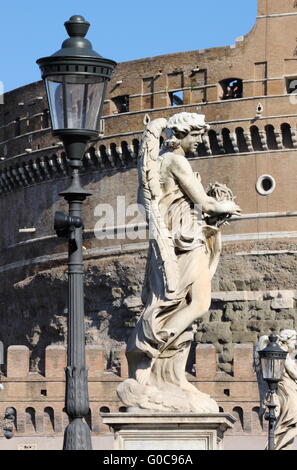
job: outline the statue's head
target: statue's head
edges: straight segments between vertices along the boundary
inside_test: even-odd
[[[202,141],[202,135],[209,129],[209,125],[205,123],[205,116],[200,114],[183,112],[174,115],[168,120],[166,129],[165,131],[168,138],[165,142],[165,146],[172,151],[181,147],[185,152],[195,152],[198,146]]]
[[[297,333],[295,330],[289,329],[283,329],[282,331],[281,329],[279,336],[279,340],[280,346],[289,351],[289,352],[293,352],[296,348],[297,337]]]

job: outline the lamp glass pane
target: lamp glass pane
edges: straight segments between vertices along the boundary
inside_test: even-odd
[[[98,77],[83,75],[73,75],[69,75],[55,76],[51,76],[46,79],[49,104],[52,118],[53,129],[74,129],[97,130],[98,124],[98,119],[105,90],[105,80]]]
[[[284,367],[285,362],[284,359],[280,359],[262,358],[261,360],[261,364],[263,377],[264,379],[268,379],[281,380],[283,375]]]
[[[64,128],[64,119],[63,96],[63,87],[60,81],[55,79],[55,77],[50,77],[45,80],[48,100],[49,104],[49,108],[51,116],[52,124],[53,129],[59,129]]]

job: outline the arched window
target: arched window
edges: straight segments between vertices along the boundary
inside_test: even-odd
[[[218,155],[222,153],[218,143],[217,135],[215,131],[214,130],[210,130],[208,133],[209,140],[211,151],[213,155]]]
[[[254,150],[257,151],[262,151],[263,149],[261,140],[258,127],[256,126],[252,126],[250,129],[252,144]]]
[[[110,411],[109,407],[104,406],[100,408],[100,413],[110,413]]]
[[[233,412],[232,414],[236,417],[237,421],[234,426],[234,428],[233,428],[235,432],[239,432],[243,430],[244,428],[244,418],[243,411],[241,407],[235,407],[233,408]]]
[[[36,431],[36,416],[35,409],[31,407],[27,407],[25,411],[25,427],[26,433],[32,433]]]
[[[281,129],[283,145],[286,148],[292,148],[294,147],[293,144],[291,132],[291,127],[288,123],[284,123],[281,125]]]
[[[121,165],[121,161],[117,150],[115,142],[110,144],[110,149],[113,160],[115,166]]]
[[[241,128],[236,128],[235,132],[236,134],[237,143],[239,151],[240,152],[247,152],[249,151],[248,148],[244,134],[244,130]]]
[[[266,135],[268,148],[272,150],[276,150],[278,148],[275,134],[273,125],[268,125],[266,126],[265,127]]]
[[[138,157],[139,151],[139,140],[137,139],[133,139],[132,143],[134,151],[136,157]]]
[[[220,91],[220,99],[224,100],[237,99],[242,98],[243,94],[243,83],[241,79],[237,78],[232,78],[232,77],[223,80],[219,82],[221,90]]]
[[[54,412],[53,408],[49,407],[46,407],[44,410],[44,432],[45,432],[49,433],[54,431],[55,427],[54,422]]]
[[[102,162],[104,166],[111,167],[111,164],[109,160],[108,156],[106,152],[106,147],[103,145],[102,144],[99,148],[99,151]]]
[[[128,143],[126,141],[122,141],[121,143],[121,147],[123,158],[126,160],[131,160],[131,156],[128,148]]]
[[[230,136],[230,130],[226,128],[225,127],[222,131],[223,145],[224,145],[225,153],[227,154],[234,153],[234,150],[232,142]]]

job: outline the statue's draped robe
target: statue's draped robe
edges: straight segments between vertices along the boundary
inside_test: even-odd
[[[290,376],[287,370],[285,370],[282,380],[278,385],[277,396],[279,403],[280,414],[278,415],[275,432],[276,450],[280,450],[292,445],[294,439],[297,435],[297,384],[295,379]]]

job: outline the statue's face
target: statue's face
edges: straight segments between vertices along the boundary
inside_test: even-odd
[[[190,132],[183,138],[181,140],[181,146],[183,149],[185,153],[192,152],[190,153],[195,153],[199,144],[202,142],[202,136],[205,132],[204,128],[199,130],[197,128],[195,131],[195,129]]]

